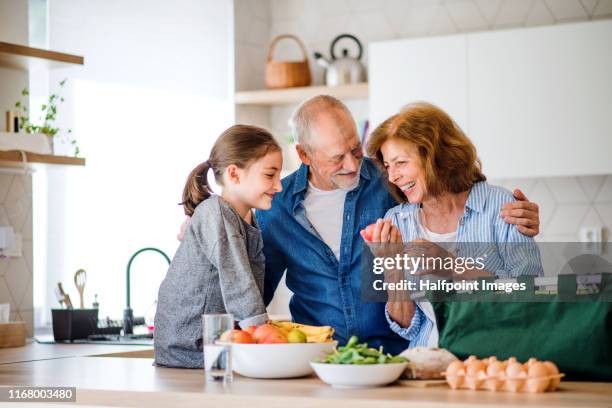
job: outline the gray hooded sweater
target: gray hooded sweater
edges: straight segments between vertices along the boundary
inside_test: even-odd
[[[233,208],[219,196],[214,195],[197,206],[166,276],[159,289],[154,336],[155,364],[172,367],[203,368],[202,337],[202,314],[215,313],[231,313],[242,328],[263,323],[268,320],[263,299],[263,289],[265,262],[262,237],[259,229],[243,220]]]

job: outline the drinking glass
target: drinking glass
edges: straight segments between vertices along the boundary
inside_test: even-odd
[[[226,332],[233,329],[234,325],[233,315],[229,314],[202,314],[203,332],[203,346],[205,379],[208,381],[228,383],[232,381],[233,377],[232,373],[231,338],[225,338],[221,342],[221,336]]]

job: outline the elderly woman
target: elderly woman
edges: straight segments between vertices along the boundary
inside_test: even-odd
[[[373,133],[367,147],[368,154],[385,169],[391,191],[401,204],[389,210],[385,216],[385,221],[379,220],[373,235],[373,242],[436,242],[455,255],[463,245],[469,251],[461,251],[461,257],[469,256],[470,246],[462,243],[488,243],[483,270],[472,269],[465,272],[461,277],[469,279],[479,276],[515,277],[519,275],[541,275],[542,269],[538,250],[531,238],[520,233],[516,225],[509,224],[499,217],[500,210],[505,203],[515,201],[511,193],[502,188],[487,183],[473,144],[455,122],[441,109],[431,104],[421,102],[410,105],[381,124]],[[433,310],[430,302],[394,301],[391,296],[386,309],[387,318],[393,331],[410,341],[410,346],[437,346],[438,337]],[[479,247],[474,244],[471,249]]]

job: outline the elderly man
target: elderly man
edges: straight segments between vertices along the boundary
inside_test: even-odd
[[[256,216],[262,232],[266,259],[265,302],[269,303],[282,276],[286,272],[286,284],[293,293],[290,303],[292,318],[297,322],[315,325],[330,325],[335,328],[337,341],[344,342],[353,334],[374,347],[383,345],[388,352],[397,353],[408,347],[407,341],[391,330],[385,315],[385,303],[366,302],[361,299],[360,276],[360,258],[363,242],[359,231],[384,216],[385,212],[397,204],[388,191],[381,171],[368,159],[363,157],[363,151],[352,115],[343,103],[331,96],[317,96],[302,103],[291,118],[292,131],[297,144],[296,148],[303,165],[296,171],[282,180],[283,191],[275,196],[271,210],[257,212]],[[508,222],[519,225],[519,230],[526,235],[537,235],[539,226],[538,206],[527,201],[520,191],[516,189],[515,196],[520,201],[506,205],[501,215]],[[404,312],[399,324],[411,321]]]

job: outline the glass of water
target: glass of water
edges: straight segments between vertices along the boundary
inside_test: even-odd
[[[234,322],[232,314],[202,314],[203,332],[203,343],[204,365],[205,377],[206,381],[221,382],[225,384],[231,382],[233,378],[231,360],[232,362],[231,349],[231,338],[225,338],[221,342],[221,337],[226,331],[234,329]]]

